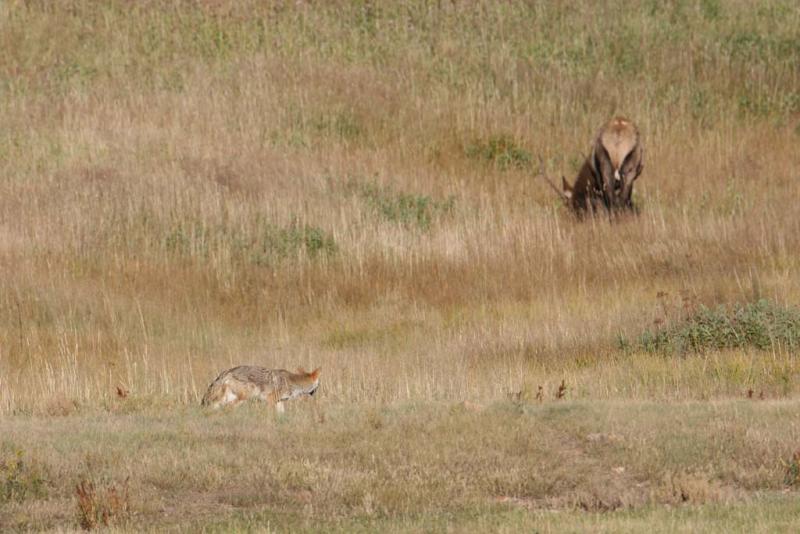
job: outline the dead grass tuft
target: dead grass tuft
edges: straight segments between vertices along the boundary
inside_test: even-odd
[[[121,524],[128,520],[130,516],[129,492],[127,479],[121,483],[104,483],[96,487],[95,483],[84,478],[79,481],[75,488],[75,493],[79,525],[85,530],[92,530],[99,527],[107,527]]]
[[[567,391],[566,380],[562,379],[561,383],[559,384],[558,388],[555,393],[555,399],[558,400],[565,398]]]
[[[718,502],[731,499],[734,495],[732,489],[726,487],[706,473],[701,471],[681,471],[664,474],[660,484],[654,490],[653,500],[660,503],[697,505]]]
[[[80,404],[74,399],[67,398],[66,396],[60,395],[56,395],[55,397],[48,400],[44,408],[44,412],[48,415],[56,417],[58,416],[62,417],[70,415],[76,412],[80,408]]]

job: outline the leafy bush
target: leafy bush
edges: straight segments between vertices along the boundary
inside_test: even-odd
[[[702,352],[706,350],[752,347],[763,350],[778,346],[794,349],[800,346],[800,310],[793,308],[785,308],[777,306],[765,300],[759,300],[758,302],[731,306],[720,306],[714,309],[701,306],[692,314],[678,322],[660,329],[646,331],[639,337],[639,344],[645,351],[672,354],[683,354],[689,352]]]

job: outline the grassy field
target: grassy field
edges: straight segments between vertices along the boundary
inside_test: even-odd
[[[12,417],[4,423],[4,441],[26,445],[0,483],[0,490],[13,494],[0,512],[0,520],[19,529],[48,529],[107,519],[117,528],[227,531],[257,529],[317,531],[524,531],[641,530],[650,523],[659,531],[791,532],[800,527],[796,495],[786,489],[787,476],[797,476],[797,459],[791,472],[792,447],[800,438],[799,401],[729,401],[664,403],[643,401],[566,401],[537,404],[499,402],[483,407],[429,403],[361,406],[357,411],[323,399],[293,405],[285,419],[266,416],[262,406],[249,406],[235,411],[204,413],[198,407],[130,408],[121,402],[102,413],[49,417]],[[76,501],[75,485],[92,484],[87,496]]]
[[[795,530],[793,489],[800,484],[798,425],[800,322],[800,151],[800,8],[791,0],[627,2],[334,2],[9,0],[0,8],[0,527],[58,529],[99,526],[226,530],[609,530]],[[639,217],[575,221],[537,173],[573,178],[597,128],[616,113],[637,121],[645,143],[645,170],[634,191]],[[321,394],[277,419],[258,406],[206,415],[197,406],[206,386],[224,368],[241,362],[286,368],[323,366]]]

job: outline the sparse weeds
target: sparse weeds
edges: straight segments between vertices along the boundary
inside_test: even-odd
[[[701,471],[682,470],[678,472],[664,474],[661,482],[655,489],[653,497],[656,502],[670,504],[683,504],[700,505],[721,500],[730,493],[729,489],[725,488],[709,474]]]
[[[245,230],[241,228],[223,224],[214,224],[198,220],[178,224],[171,229],[163,239],[163,246],[169,253],[195,259],[206,260],[227,250],[234,259],[247,264],[264,265],[274,265],[285,260],[302,257],[310,259],[335,256],[338,248],[333,236],[318,227],[300,222],[296,220],[285,226],[279,226],[263,220],[258,222],[252,230]]]
[[[523,403],[534,402],[541,403],[545,401],[545,388],[541,385],[537,385],[535,393],[531,388],[527,387],[517,390],[508,391],[506,395],[508,399],[514,403]],[[568,390],[566,379],[562,379],[559,384],[553,392],[553,400],[560,401],[566,398]]]
[[[349,188],[355,191],[358,196],[370,210],[384,220],[410,228],[425,231],[429,230],[434,222],[451,213],[455,206],[455,197],[451,196],[443,200],[438,200],[426,195],[411,194],[392,191],[391,189],[374,184],[362,184],[352,183]]]
[[[308,116],[298,109],[293,109],[284,128],[271,130],[267,135],[268,140],[275,146],[287,145],[298,148],[309,149],[318,148],[320,140],[331,140],[343,142],[353,142],[363,138],[365,133],[363,123],[353,111],[349,109],[321,112]]]
[[[513,168],[518,169],[529,169],[532,162],[532,157],[530,152],[520,147],[513,137],[505,134],[491,136],[485,140],[476,140],[465,147],[465,153],[469,158],[486,162],[495,165],[501,170],[505,170]]]
[[[278,260],[302,254],[312,259],[323,256],[333,256],[337,250],[337,246],[332,236],[320,228],[306,224],[300,224],[296,222],[287,227],[276,227],[268,224],[263,226],[261,235],[257,238],[255,250],[251,251],[250,257],[255,263],[266,264]]]
[[[128,480],[118,484],[110,482],[97,485],[89,479],[81,478],[75,487],[78,521],[79,525],[85,530],[90,530],[100,527],[106,527],[120,524],[128,519],[131,511],[129,495]]]
[[[363,136],[363,128],[354,113],[350,111],[340,111],[333,113],[320,115],[311,120],[310,124],[313,129],[323,135],[330,136],[346,141],[351,141]]]
[[[644,351],[679,355],[714,350],[751,347],[761,350],[776,348],[794,349],[800,345],[800,309],[780,307],[765,300],[760,300],[754,303],[742,304],[712,308],[701,306],[680,320],[664,324],[658,328],[646,331],[639,337],[639,345]]]
[[[46,495],[46,487],[44,475],[41,467],[35,462],[26,457],[25,453],[20,449],[3,445],[0,449],[0,504],[7,502],[20,502],[32,498],[40,498]]]
[[[800,52],[800,39],[796,35],[789,37],[765,34],[749,29],[735,31],[721,40],[722,49],[731,56],[735,61],[764,63],[772,61],[778,62],[789,60],[795,60]]]
[[[785,472],[784,481],[785,485],[794,488],[800,487],[800,449],[797,449],[789,460],[785,465]]]
[[[557,389],[555,393],[555,398],[556,400],[560,400],[564,399],[567,393],[567,389],[566,380],[562,380]]]

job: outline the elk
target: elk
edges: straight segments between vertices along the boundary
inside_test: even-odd
[[[622,117],[616,117],[601,127],[594,139],[590,155],[586,158],[572,186],[562,177],[562,192],[541,172],[548,182],[575,213],[581,215],[587,212],[594,213],[603,208],[610,212],[617,212],[621,210],[635,210],[632,201],[633,184],[643,170],[643,150],[638,129],[632,121]]]

